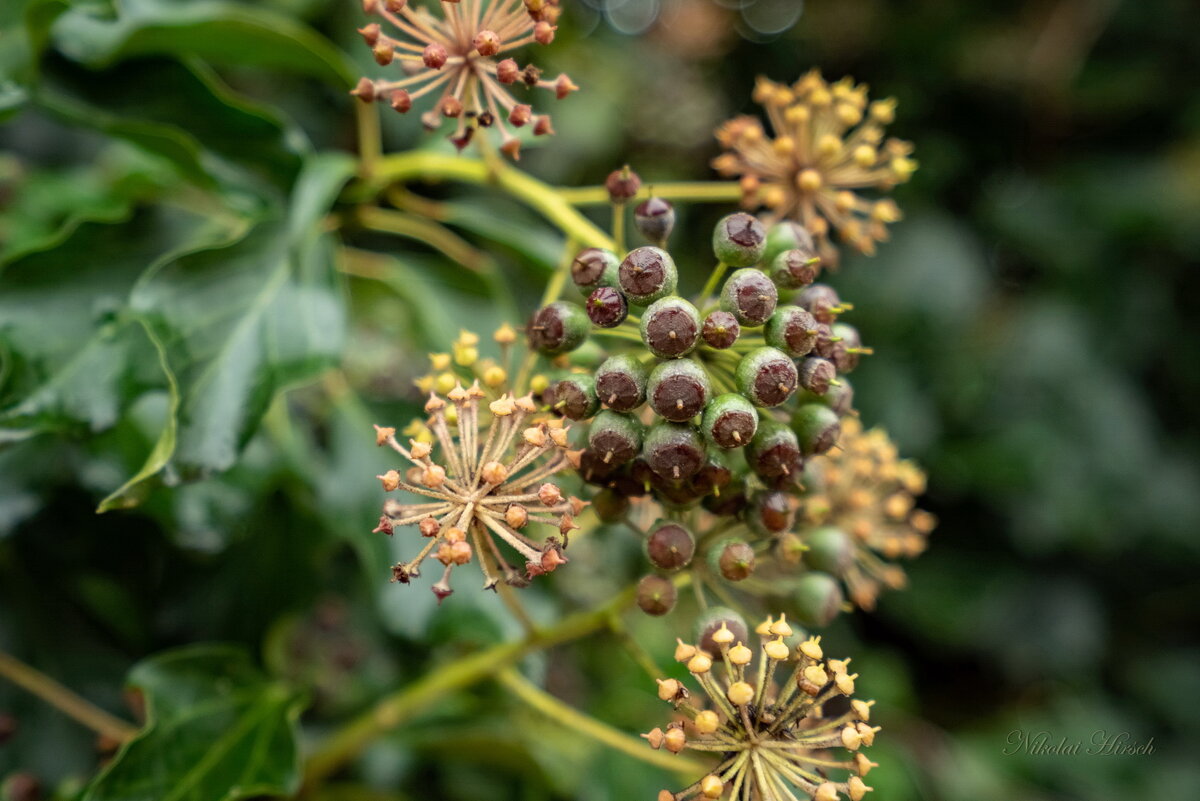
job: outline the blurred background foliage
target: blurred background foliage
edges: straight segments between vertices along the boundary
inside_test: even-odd
[[[900,101],[893,133],[916,142],[921,171],[895,194],[907,216],[875,259],[852,258],[833,280],[875,353],[854,377],[863,420],[881,424],[932,476],[926,504],[942,521],[906,592],[885,595],[876,615],[843,618],[826,634],[835,651],[852,654],[886,731],[871,754],[883,767],[871,776],[880,800],[1190,798],[1200,793],[1194,699],[1200,694],[1200,475],[1195,397],[1200,396],[1200,97],[1199,8],[1185,1],[1061,0],[1000,5],[866,0],[583,0],[569,3],[557,42],[537,55],[542,67],[568,72],[584,90],[553,109],[559,136],[528,149],[520,166],[554,185],[593,184],[627,161],[648,181],[709,178],[713,126],[734,113],[755,111],[748,97],[756,73],[786,81],[817,65],[832,79],[847,73]],[[472,649],[520,632],[495,599],[460,591],[436,613],[430,592],[387,584],[390,543],[368,534],[380,503],[370,422],[404,423],[417,411],[411,379],[426,370],[425,351],[445,349],[465,319],[481,332],[531,311],[561,250],[561,237],[534,214],[498,192],[448,186],[427,189],[444,221],[463,238],[454,260],[420,242],[361,231],[353,207],[333,202],[354,171],[355,117],[347,86],[377,69],[353,32],[363,15],[349,0],[11,0],[0,7],[0,646],[115,713],[133,720],[125,679],[158,701],[160,724],[185,685],[206,694],[202,664],[241,676],[281,722],[302,709],[302,748],[385,693]],[[670,776],[566,731],[488,683],[446,697],[377,744],[319,797],[351,799],[648,799]],[[601,636],[526,659],[522,668],[561,698],[631,733],[662,718],[650,682],[613,638]],[[75,797],[106,757],[89,732],[2,682],[0,709],[17,727],[0,749],[0,776],[34,773],[48,796]],[[524,593],[535,617],[545,622],[608,597],[639,573],[639,553],[626,532],[598,530],[578,540],[570,569]],[[1014,728],[1087,743],[1097,729],[1155,741],[1151,756],[1002,755]],[[688,285],[703,281],[707,229],[725,207],[685,207],[673,242]],[[628,619],[660,663],[687,624],[684,606],[665,620]],[[422,133],[415,119],[384,116],[386,150],[451,147]],[[187,662],[140,661],[177,645],[228,642]],[[89,790],[89,798],[124,798],[119,768]]]

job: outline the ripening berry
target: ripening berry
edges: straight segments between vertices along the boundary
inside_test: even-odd
[[[837,318],[837,312],[841,307],[841,301],[836,291],[831,287],[825,284],[814,284],[805,288],[795,299],[795,305],[805,309],[814,315],[817,321],[828,324],[834,323]]]
[[[839,373],[848,373],[853,371],[858,365],[862,353],[871,351],[863,348],[860,334],[856,328],[844,323],[837,323],[832,326],[833,339],[837,340],[833,344],[833,349],[830,357]]]
[[[593,290],[585,302],[585,310],[592,323],[601,328],[613,328],[620,325],[628,315],[628,304],[623,294],[618,290],[612,287],[602,286]]]
[[[724,217],[717,223],[713,233],[713,249],[715,257],[721,262],[734,267],[746,267],[756,264],[762,259],[766,246],[766,230],[757,218],[743,212],[739,212]]]
[[[773,407],[782,404],[795,392],[798,382],[798,376],[795,364],[784,352],[772,347],[762,347],[746,355],[738,365],[735,376],[738,390],[756,405],[766,407]]]
[[[799,385],[809,392],[818,395],[822,395],[826,393],[837,375],[837,371],[833,363],[826,359],[814,356],[810,356],[801,360],[797,368]]]
[[[847,414],[852,410],[854,393],[853,388],[848,379],[843,376],[839,376],[838,383],[830,386],[824,395],[818,395],[807,393],[802,403],[816,401],[828,406],[839,416]]]
[[[832,526],[823,526],[805,533],[805,539],[808,549],[804,554],[804,562],[813,569],[840,577],[854,561],[854,544],[844,531]]]
[[[767,233],[767,243],[764,255],[764,263],[773,264],[783,252],[791,250],[798,250],[805,259],[817,258],[817,252],[811,235],[805,227],[799,223],[787,219],[772,226]],[[815,269],[820,270],[819,260]]]
[[[637,584],[637,604],[646,614],[660,616],[668,613],[673,609],[676,601],[677,593],[673,582],[661,576],[651,574],[644,576]]]
[[[774,283],[762,272],[755,268],[744,268],[736,271],[727,279],[721,293],[721,308],[734,316],[741,325],[752,327],[760,326],[767,322],[775,310],[778,298],[778,291]]]
[[[820,272],[819,258],[810,252],[799,249],[790,249],[780,253],[770,262],[769,273],[772,280],[782,289],[798,289],[811,284],[815,281]]]
[[[585,374],[573,374],[552,385],[553,399],[552,406],[553,410],[572,420],[581,420],[592,417],[599,410],[599,401],[596,394],[593,376]]]
[[[701,425],[702,432],[713,443],[720,448],[729,449],[745,446],[753,439],[758,427],[758,415],[753,405],[742,395],[734,393],[726,393],[714,398],[705,409]]]
[[[691,487],[701,495],[706,495],[726,487],[733,481],[733,471],[729,465],[724,452],[714,447],[708,447],[705,463],[691,481]]]
[[[799,471],[802,461],[800,454],[800,445],[795,432],[784,423],[768,418],[758,425],[758,432],[750,442],[750,447],[746,448],[746,462],[755,473],[765,478],[794,475]]]
[[[672,481],[681,481],[695,475],[705,463],[706,455],[703,439],[690,424],[659,421],[650,427],[645,436],[642,449],[642,455],[651,470],[662,478]]]
[[[709,608],[698,620],[695,629],[695,640],[698,647],[704,652],[711,654],[720,654],[719,644],[713,641],[712,636],[723,627],[734,634],[734,640],[744,642],[748,640],[748,629],[744,619],[739,613],[727,607],[714,606]]]
[[[681,422],[690,420],[703,411],[710,397],[710,384],[707,374],[701,366],[689,359],[679,359],[661,363],[651,371],[647,384],[647,400],[656,413],[667,420]]]
[[[839,613],[843,600],[843,594],[836,579],[825,573],[815,571],[806,573],[796,580],[793,595],[797,616],[804,625],[822,627],[829,624]]]
[[[637,173],[632,170],[628,164],[610,173],[605,183],[610,199],[614,203],[623,203],[636,196],[641,186],[641,180]]]
[[[532,317],[527,330],[530,348],[552,355],[568,352],[580,346],[586,339],[590,330],[591,323],[585,311],[577,305],[566,301],[557,301],[538,310]]]
[[[641,235],[656,246],[664,247],[674,227],[676,217],[674,208],[670,202],[658,197],[650,197],[635,208],[634,214],[635,226]]]
[[[577,255],[571,265],[571,276],[575,284],[582,289],[593,289],[600,286],[616,287],[620,260],[614,252],[598,248],[586,248]]]
[[[753,572],[755,568],[755,555],[752,547],[745,540],[738,538],[732,538],[722,542],[709,551],[709,555],[712,568],[727,580],[736,582],[748,578]]]
[[[619,412],[630,412],[645,402],[648,377],[648,370],[636,359],[623,353],[608,358],[595,372],[595,382],[598,398],[604,406]]]
[[[754,529],[770,535],[777,535],[791,530],[795,520],[795,514],[790,494],[779,491],[766,491],[755,494],[748,512],[749,522]]]
[[[740,334],[740,326],[737,320],[731,313],[721,310],[715,310],[706,317],[701,332],[702,337],[709,346],[718,349],[728,349],[735,344]]]
[[[632,417],[609,410],[603,410],[596,414],[591,424],[588,436],[589,446],[605,465],[621,465],[633,459],[642,447],[642,428],[640,423]]]
[[[626,295],[628,300],[639,305],[646,305],[675,292],[677,286],[678,276],[676,265],[670,255],[662,249],[651,246],[644,246],[632,250],[621,263],[618,272],[619,287]]]
[[[692,560],[695,550],[695,540],[691,532],[678,523],[670,522],[659,522],[651,532],[645,543],[647,557],[654,566],[664,570],[677,570],[687,566]]]
[[[688,301],[676,296],[660,298],[650,305],[642,315],[640,327],[642,339],[650,351],[661,358],[677,358],[692,352],[699,340],[701,325],[697,309]]]
[[[840,421],[837,414],[830,408],[820,404],[810,403],[798,406],[791,420],[791,426],[796,435],[802,453],[809,455],[825,453],[836,444],[841,432]]]
[[[787,305],[778,308],[766,324],[764,335],[767,344],[780,350],[794,358],[800,358],[810,353],[815,346],[818,332],[816,319],[807,311],[796,306]]]

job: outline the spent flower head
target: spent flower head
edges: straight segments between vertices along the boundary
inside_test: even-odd
[[[399,113],[407,113],[420,98],[435,93],[438,99],[420,118],[427,130],[437,130],[445,118],[457,120],[451,139],[460,150],[470,142],[477,128],[497,128],[501,137],[501,150],[514,159],[519,157],[520,141],[513,131],[531,124],[535,136],[555,133],[549,115],[535,115],[530,104],[519,102],[513,91],[539,88],[553,91],[559,100],[579,89],[565,73],[549,81],[534,64],[520,65],[509,53],[532,43],[548,44],[554,39],[560,9],[558,0],[441,0],[439,16],[406,0],[362,0],[365,13],[379,17],[391,27],[387,31],[376,21],[358,30],[381,67],[397,63],[404,76],[394,80],[361,79],[352,93],[364,102],[386,102]]]
[[[879,727],[868,724],[872,703],[853,698],[857,674],[849,673],[849,660],[826,659],[817,636],[789,646],[793,633],[784,616],[766,619],[751,636],[740,619],[710,623],[697,645],[679,641],[674,656],[685,665],[708,703],[694,703],[692,691],[676,679],[658,679],[658,696],[673,705],[681,718],[643,735],[652,747],[677,753],[688,750],[717,755],[719,761],[710,772],[679,792],[661,791],[658,801],[681,801],[688,798],[754,799],[758,801],[796,801],[798,792],[817,801],[832,801],[844,797],[859,801],[871,790],[862,779],[875,765],[860,750],[872,744]]]
[[[803,557],[809,566],[842,578],[850,599],[861,609],[872,610],[882,588],[898,589],[906,586],[905,572],[892,560],[915,557],[925,551],[927,538],[936,525],[935,515],[915,507],[916,498],[925,491],[925,475],[913,461],[899,458],[897,448],[882,428],[866,430],[856,418],[843,419],[839,447],[813,468],[809,491],[801,496],[798,517],[807,526],[802,535],[808,548]]]
[[[494,589],[500,580],[517,587],[566,563],[568,536],[586,503],[565,495],[552,478],[578,464],[578,453],[568,450],[568,430],[561,420],[538,415],[538,407],[531,396],[515,397],[502,385],[486,391],[476,379],[468,388],[458,383],[443,397],[431,391],[426,406],[428,420],[408,429],[413,435],[406,446],[399,442],[394,428],[376,426],[377,445],[390,447],[409,464],[379,476],[385,491],[403,490],[426,500],[411,504],[388,501],[375,531],[392,535],[398,527],[413,525],[428,542],[413,559],[393,566],[393,580],[406,583],[420,574],[422,562],[432,555],[445,569],[432,589],[440,600],[451,593],[450,576],[453,568],[477,559],[484,578],[484,589]],[[531,526],[551,526],[558,532],[538,541],[530,536]],[[500,547],[500,541],[517,553],[524,568],[512,567]],[[465,332],[468,342],[475,335]]]
[[[766,207],[768,221],[790,219],[802,223],[812,235],[823,263],[836,267],[838,255],[830,236],[835,230],[840,240],[861,253],[874,254],[875,244],[888,238],[887,225],[901,219],[900,208],[889,198],[875,199],[860,194],[865,189],[886,192],[909,179],[917,167],[910,142],[884,136],[884,128],[894,120],[895,99],[868,101],[866,86],[847,77],[831,85],[814,69],[790,86],[759,78],[753,99],[764,107],[771,131],[769,135],[758,118],[740,115],[720,125],[715,134],[725,151],[712,164],[722,175],[741,178],[744,205],[750,208]]]

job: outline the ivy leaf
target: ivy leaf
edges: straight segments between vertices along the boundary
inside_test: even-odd
[[[136,501],[138,485],[169,468],[169,480],[196,477],[230,468],[256,429],[277,390],[310,380],[335,363],[341,352],[345,326],[345,304],[333,266],[334,237],[321,231],[321,220],[353,168],[353,160],[341,153],[312,157],[296,183],[288,217],[258,224],[243,237],[222,247],[199,250],[151,267],[132,292],[131,307],[153,340],[170,385],[170,419],[141,471],[101,503],[100,512]]]
[[[0,7],[0,120],[29,100],[28,88],[36,80],[37,62],[47,41],[51,24],[68,6],[66,0],[11,0]]]
[[[260,795],[285,795],[296,791],[300,777],[295,725],[304,700],[285,685],[270,680],[253,666],[243,650],[230,646],[204,645],[187,647],[160,654],[134,666],[128,684],[145,696],[148,723],[139,735],[122,748],[112,763],[85,790],[84,801],[227,801]]]
[[[328,40],[294,18],[261,7],[209,0],[125,0],[75,5],[58,19],[52,31],[56,47],[71,58],[92,67],[103,67],[130,56],[150,54],[197,56],[215,64],[264,67],[311,76],[340,87],[352,85],[357,78],[354,66],[346,56]]]

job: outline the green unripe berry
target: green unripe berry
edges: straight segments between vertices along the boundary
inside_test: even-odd
[[[677,593],[674,583],[668,579],[657,575],[650,574],[643,577],[637,585],[636,596],[638,606],[645,613],[654,616],[665,615],[674,608],[677,598]]]
[[[852,410],[854,393],[852,385],[848,379],[839,375],[836,384],[831,384],[825,393],[820,395],[801,389],[797,396],[800,404],[816,403],[827,406],[833,410],[840,418]]]
[[[742,395],[734,393],[727,393],[714,398],[704,410],[701,428],[708,440],[721,448],[730,449],[747,445],[754,437],[758,427],[758,415],[753,405]]]
[[[808,548],[803,557],[805,563],[813,569],[840,577],[853,562],[854,554],[854,546],[849,536],[838,527],[824,526],[808,532],[804,538]]]
[[[677,358],[692,352],[699,340],[701,329],[699,314],[694,305],[681,297],[671,296],[654,301],[642,314],[640,326],[642,340],[653,354],[662,358]]]
[[[767,233],[767,242],[764,254],[764,263],[773,264],[780,254],[789,250],[798,250],[804,255],[806,260],[817,257],[816,250],[811,235],[803,225],[792,221],[783,221],[771,226]]]
[[[815,346],[818,334],[817,321],[809,312],[796,306],[787,305],[778,308],[767,322],[764,331],[764,337],[768,345],[777,348],[793,358],[800,358],[810,353]]]
[[[839,416],[830,408],[822,404],[811,403],[798,406],[792,418],[791,426],[796,435],[802,453],[809,455],[825,453],[836,443],[841,433]]]
[[[795,611],[800,622],[809,626],[822,627],[829,624],[838,615],[844,598],[838,582],[828,574],[814,571],[805,574],[797,580],[793,596],[795,603]]]
[[[677,570],[687,566],[692,560],[695,550],[695,539],[691,532],[680,524],[669,521],[658,521],[645,542],[647,557],[653,565],[664,570]]]
[[[809,392],[822,396],[830,388],[831,384],[836,378],[837,372],[833,362],[813,355],[802,360],[797,367],[799,385]]]
[[[738,391],[758,406],[773,407],[782,404],[795,392],[798,382],[798,376],[795,364],[784,352],[772,347],[764,347],[748,353],[738,365],[735,375]]]
[[[616,287],[620,260],[612,251],[596,248],[586,248],[577,255],[571,266],[572,281],[583,290],[591,290],[602,286],[609,287]]]
[[[583,308],[567,301],[557,301],[538,310],[532,317],[527,330],[530,347],[545,354],[554,355],[571,351],[583,344],[587,338],[592,324]]]
[[[801,469],[802,456],[801,449],[796,433],[786,425],[773,419],[764,419],[759,426],[758,431],[747,449],[746,456],[750,468],[758,475],[765,478],[793,475]]]
[[[706,510],[717,516],[728,517],[738,515],[747,505],[746,489],[744,480],[734,476],[728,485],[718,488],[703,499],[702,504]]]
[[[719,543],[709,551],[710,568],[729,581],[741,581],[749,577],[754,571],[756,564],[755,555],[753,549],[746,541],[739,538],[730,538]]]
[[[633,249],[621,263],[618,272],[619,287],[631,303],[646,305],[675,292],[678,278],[676,265],[670,255],[662,249],[650,245]]]
[[[585,374],[573,374],[553,384],[554,398],[552,406],[553,410],[572,420],[582,420],[592,416],[600,409],[592,376]]]
[[[588,446],[594,450],[602,463],[606,465],[621,465],[633,459],[641,449],[643,437],[642,426],[635,418],[609,410],[603,410],[596,414],[589,429]]]
[[[636,359],[626,354],[619,354],[611,357],[601,364],[595,375],[595,382],[598,399],[608,408],[621,412],[629,412],[644,403],[649,370]]]
[[[661,478],[672,481],[682,481],[695,475],[705,463],[706,453],[703,440],[699,433],[689,424],[660,421],[650,427],[644,438],[642,454],[649,467]]]
[[[713,233],[713,253],[718,260],[733,267],[746,267],[758,263],[762,258],[766,248],[766,230],[758,219],[744,212],[739,212],[724,217],[717,223]]]
[[[771,316],[775,310],[778,299],[778,291],[775,285],[766,275],[756,268],[744,268],[736,271],[727,279],[722,289],[720,301],[722,310],[731,313],[741,325],[752,327],[763,325]]]
[[[651,371],[647,384],[647,400],[656,413],[667,420],[681,422],[690,420],[702,412],[709,400],[711,389],[707,374],[701,366],[689,359],[679,359],[661,363]]]
[[[780,289],[798,289],[813,283],[820,272],[820,260],[815,254],[799,249],[791,249],[783,251],[769,261],[769,275]]]

